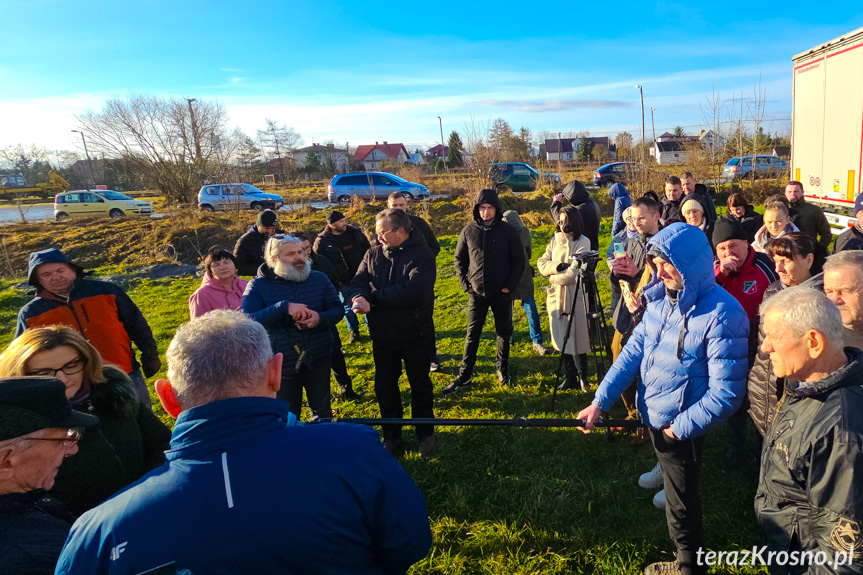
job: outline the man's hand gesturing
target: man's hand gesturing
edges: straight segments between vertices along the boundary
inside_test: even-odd
[[[594,423],[600,418],[601,412],[600,408],[592,404],[582,410],[577,414],[576,418],[585,420],[585,426],[579,429],[586,434],[590,433],[596,429]]]

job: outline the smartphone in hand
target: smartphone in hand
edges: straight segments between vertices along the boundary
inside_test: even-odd
[[[614,254],[615,257],[623,256],[625,253],[624,246],[623,242],[614,242],[613,246]]]
[[[633,295],[630,289],[628,282],[624,280],[619,280],[619,284],[621,289],[622,296],[627,304],[633,300]]]

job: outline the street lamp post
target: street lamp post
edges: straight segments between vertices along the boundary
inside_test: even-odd
[[[442,146],[441,151],[442,156],[444,156],[444,165],[448,174],[448,170],[447,159],[445,156],[445,147],[442,126],[442,120],[440,116],[438,116],[439,124],[440,125],[441,141]]]
[[[652,128],[653,138],[654,144],[656,140],[655,132],[654,115],[654,113],[656,109],[657,108],[651,107],[651,122]]]
[[[642,144],[641,165],[642,179],[641,177],[642,189],[642,193],[644,186],[644,158],[646,146],[645,138],[645,116],[643,94],[643,85],[635,85],[635,88],[639,89],[641,101],[642,130]]]
[[[85,155],[87,159],[89,170],[91,177],[91,181],[94,188],[95,188],[96,184],[90,156],[87,147],[85,137],[83,131],[75,130],[71,130],[71,132],[79,133],[81,135],[82,141],[85,151]],[[88,191],[90,190],[90,186],[88,184]]]

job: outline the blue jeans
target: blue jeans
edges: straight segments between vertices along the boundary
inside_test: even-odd
[[[345,312],[345,320],[350,331],[359,331],[359,323],[356,314],[350,309],[352,304],[351,300],[349,298],[349,285],[344,285],[339,289]]]
[[[522,301],[523,308],[528,320],[530,339],[535,343],[543,344],[543,336],[536,301],[532,295],[531,297],[523,300]]]

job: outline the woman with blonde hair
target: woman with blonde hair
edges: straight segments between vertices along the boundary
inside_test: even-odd
[[[118,367],[104,363],[98,351],[76,331],[63,325],[29,329],[11,343],[0,356],[0,377],[37,376],[56,378],[66,385],[66,394],[76,410],[98,416],[101,422],[84,433],[78,444],[78,453],[65,459],[59,470],[51,493],[77,517],[165,462],[164,450],[168,449],[171,432],[151,411],[139,402],[128,376]]]
[[[751,244],[755,250],[763,253],[767,253],[767,246],[773,240],[782,237],[787,234],[800,231],[796,225],[791,221],[791,216],[788,206],[782,201],[768,199],[765,205],[763,219],[764,225],[755,233],[755,241]]]

